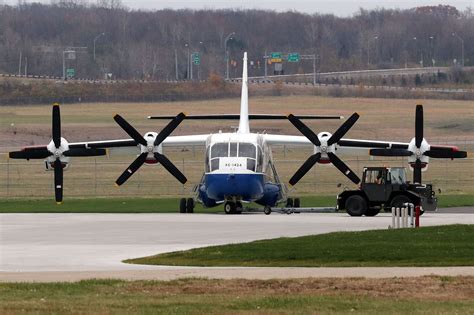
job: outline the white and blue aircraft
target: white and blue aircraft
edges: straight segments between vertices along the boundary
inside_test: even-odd
[[[226,213],[237,213],[241,211],[243,203],[255,202],[269,209],[286,200],[288,192],[286,186],[280,179],[273,163],[271,145],[296,145],[313,147],[313,153],[289,180],[290,185],[294,185],[316,164],[332,164],[357,185],[361,180],[336,154],[359,151],[363,149],[371,155],[384,156],[407,156],[414,173],[414,183],[421,183],[421,171],[427,167],[430,158],[465,158],[467,153],[453,146],[430,146],[423,136],[423,109],[421,105],[416,106],[415,136],[409,143],[352,139],[342,138],[360,117],[356,112],[349,118],[332,134],[328,132],[315,133],[301,121],[307,119],[341,119],[341,116],[261,115],[249,114],[248,94],[247,53],[244,53],[243,64],[241,102],[239,115],[186,115],[182,112],[176,116],[148,116],[149,119],[171,119],[170,123],[160,132],[147,132],[143,136],[120,115],[115,115],[114,120],[130,135],[130,139],[111,140],[70,143],[61,136],[60,110],[58,104],[53,104],[52,117],[52,140],[48,145],[31,147],[27,147],[20,151],[10,152],[10,158],[25,159],[46,159],[46,169],[54,171],[55,189],[55,199],[59,204],[63,200],[63,170],[67,168],[71,157],[106,155],[106,148],[127,147],[138,147],[139,155],[121,175],[115,183],[119,186],[123,184],[144,164],[152,165],[159,163],[179,181],[184,184],[187,180],[185,176],[162,152],[168,147],[176,147],[205,145],[205,168],[201,182],[196,185],[195,198],[181,199],[180,212],[192,212],[195,202],[200,202],[206,207],[212,207],[223,204]],[[184,119],[239,119],[239,126],[237,132],[178,136],[169,136]],[[304,136],[281,135],[251,132],[249,120],[277,120],[289,120]]]

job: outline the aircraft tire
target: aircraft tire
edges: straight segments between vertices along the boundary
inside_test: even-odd
[[[235,210],[237,214],[241,214],[243,210],[243,206],[241,202],[237,202],[236,205],[236,210]]]
[[[286,207],[288,208],[292,208],[294,205],[293,198],[287,198]]]
[[[266,206],[265,205],[264,210],[265,215],[270,215],[272,211],[270,206]]]
[[[181,198],[180,201],[180,207],[179,209],[180,213],[186,213],[186,200],[185,198]]]
[[[294,203],[293,201],[294,208],[300,208],[301,204],[300,198],[294,198]]]
[[[224,205],[224,212],[227,214],[235,214],[236,211],[236,207],[235,203],[231,202],[226,202]]]
[[[188,213],[192,213],[194,212],[195,202],[194,204],[194,199],[192,198],[188,198],[186,204],[186,212]]]

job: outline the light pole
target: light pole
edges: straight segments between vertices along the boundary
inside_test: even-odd
[[[377,66],[378,62],[378,35],[376,35],[374,36],[375,50],[375,63]]]
[[[464,42],[463,38],[462,38],[456,33],[452,33],[452,36],[457,37],[461,42],[462,62],[462,66],[463,68],[465,64],[464,63]]]
[[[434,59],[434,36],[429,36],[430,46],[430,55],[432,66],[434,67],[435,62]]]
[[[199,63],[197,66],[198,68],[198,80],[200,80],[200,66],[202,57],[202,53],[203,49],[202,48],[204,44],[201,40],[199,43],[199,55],[200,53],[199,58],[200,58]]]
[[[101,37],[101,36],[105,36],[105,33],[101,33],[99,34],[94,38],[93,43],[93,58],[95,62],[96,59],[96,43],[97,39]]]
[[[226,70],[226,79],[229,79],[229,55],[227,49],[227,43],[229,39],[232,39],[232,36],[235,35],[235,32],[230,32],[225,39],[224,45],[225,51]]]
[[[186,79],[189,80],[190,76],[190,61],[189,48],[189,44],[187,43],[185,43],[185,47],[187,48],[187,68]]]

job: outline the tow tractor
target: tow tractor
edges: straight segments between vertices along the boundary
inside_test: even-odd
[[[435,211],[437,208],[437,200],[431,184],[423,184],[411,183],[407,181],[406,170],[404,167],[365,167],[363,173],[362,181],[358,190],[346,190],[337,196],[337,210],[346,210],[349,215],[354,216],[376,216],[382,209],[388,210],[394,207],[401,207],[406,203],[411,203],[417,206],[421,206],[421,211]]]

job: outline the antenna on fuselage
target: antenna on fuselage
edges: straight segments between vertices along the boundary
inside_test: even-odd
[[[248,100],[248,82],[247,59],[247,52],[244,52],[243,63],[242,83],[241,100],[240,117],[238,133],[250,133],[249,124]]]

